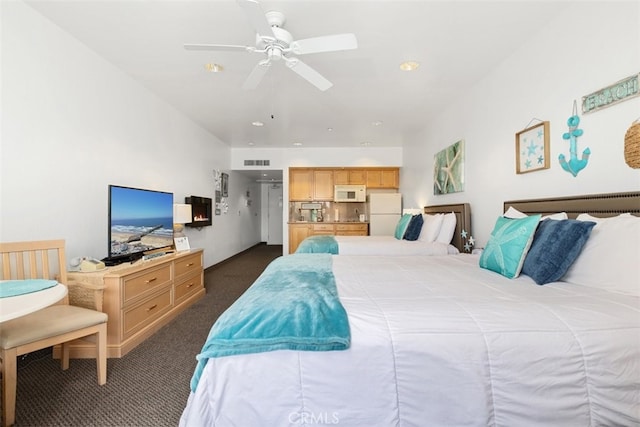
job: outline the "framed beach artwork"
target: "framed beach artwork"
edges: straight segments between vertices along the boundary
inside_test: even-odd
[[[434,194],[437,195],[464,191],[464,140],[460,140],[437,153],[434,157]]]
[[[516,133],[516,173],[521,174],[550,168],[549,154],[549,121],[545,121],[538,124],[528,127],[520,132]]]

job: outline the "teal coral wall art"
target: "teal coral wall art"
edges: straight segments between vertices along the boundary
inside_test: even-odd
[[[437,195],[464,191],[464,140],[460,140],[434,155],[434,194]]]
[[[520,132],[516,133],[516,173],[520,174],[530,172],[546,169],[550,168],[549,155],[549,130],[550,126],[548,121],[543,122],[529,127]]]
[[[563,139],[569,142],[569,160],[567,160],[564,154],[559,154],[559,161],[562,168],[576,177],[579,172],[586,167],[591,153],[589,147],[583,150],[581,159],[578,159],[578,155],[577,138],[583,135],[583,130],[579,128],[580,119],[577,114],[577,108],[576,101],[573,102],[573,113],[566,122],[570,130],[563,134]]]

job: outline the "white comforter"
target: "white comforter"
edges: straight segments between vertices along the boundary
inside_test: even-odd
[[[289,426],[308,425],[373,426],[628,426],[640,424],[640,298],[562,282],[539,286],[524,275],[514,281],[477,267],[478,257],[471,255],[425,257],[358,257],[333,256],[334,270],[341,300],[349,315],[353,343],[348,351],[310,352],[283,351],[210,359],[195,393],[190,396],[181,421],[181,426]]]
[[[383,255],[392,256],[415,255],[443,255],[460,253],[454,246],[443,243],[434,242],[412,241],[401,239],[397,239],[393,236],[335,236],[338,246],[340,255]]]

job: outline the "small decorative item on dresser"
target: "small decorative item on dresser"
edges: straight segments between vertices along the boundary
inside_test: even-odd
[[[626,132],[625,137],[624,151],[625,161],[629,167],[636,169],[640,168],[640,117],[634,121]]]

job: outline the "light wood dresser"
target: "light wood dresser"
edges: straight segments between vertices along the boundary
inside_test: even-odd
[[[203,249],[188,250],[147,260],[140,260],[132,264],[127,263],[90,273],[68,272],[68,280],[75,285],[104,286],[102,310],[108,314],[108,357],[115,358],[122,357],[178,315],[182,311],[205,295],[203,261]],[[69,355],[73,358],[94,358],[95,347],[92,342],[76,341],[71,346]],[[56,353],[60,349],[54,349],[54,358]]]

